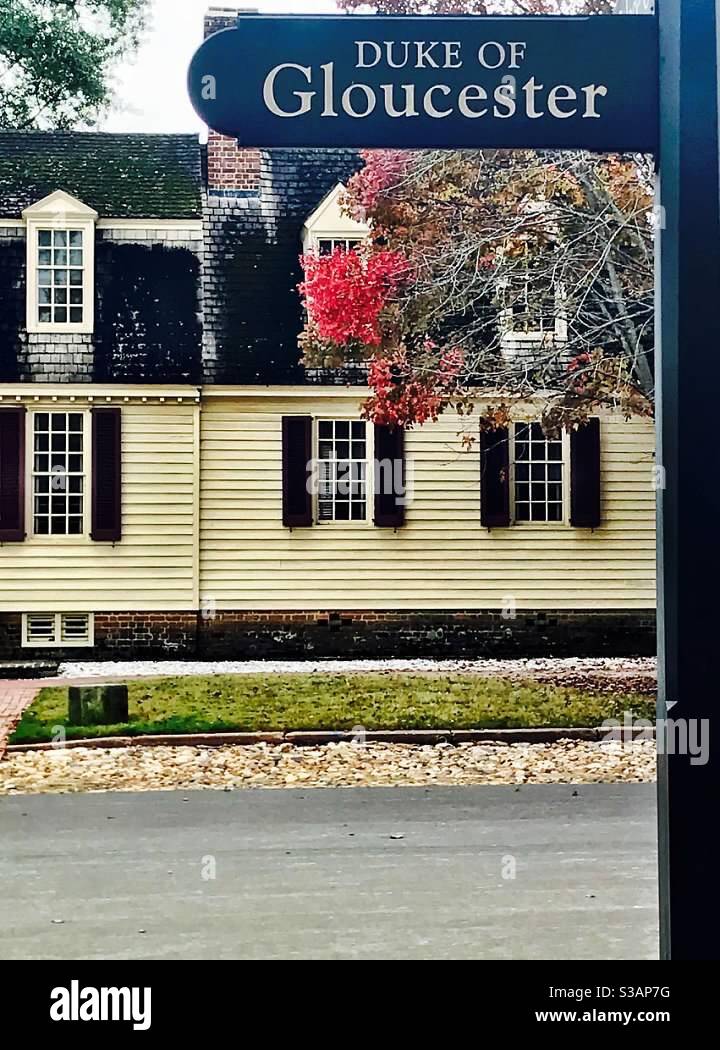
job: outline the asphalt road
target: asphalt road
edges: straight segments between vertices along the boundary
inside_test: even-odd
[[[655,791],[652,785],[594,785],[409,789],[365,789],[33,796],[0,798],[0,958],[7,959],[632,959],[657,957]]]

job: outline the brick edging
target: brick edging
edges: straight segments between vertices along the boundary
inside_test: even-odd
[[[248,746],[265,743],[276,746],[288,743],[298,746],[319,746],[335,743],[358,741],[358,733],[334,731],[289,731],[291,732],[184,734],[152,735],[127,737],[91,738],[67,741],[60,743],[17,744],[8,746],[7,753],[11,754],[24,752],[81,748],[119,748],[135,746],[218,747],[226,745]],[[362,735],[366,743],[392,743],[418,746],[445,743],[455,745],[463,743],[537,744],[556,743],[562,741],[598,741],[612,739],[621,739],[620,735],[610,739],[607,728],[500,729],[470,730],[370,731]],[[632,738],[642,735],[647,731],[638,726],[625,735]]]

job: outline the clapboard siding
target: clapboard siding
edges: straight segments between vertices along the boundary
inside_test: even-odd
[[[122,469],[123,537],[117,545],[89,541],[28,539],[25,543],[0,545],[0,612],[186,610],[194,607],[195,534],[194,435],[195,406],[191,403],[142,404],[122,403]],[[60,401],[30,408],[77,411],[80,406]]]
[[[291,531],[282,526],[281,415],[344,416],[360,402],[340,394],[319,399],[299,397],[209,398],[203,408],[201,431],[200,585],[202,598],[214,601],[219,610],[394,609],[497,609],[512,595],[521,609],[629,609],[655,606],[655,494],[652,485],[654,435],[651,422],[610,417],[603,418],[602,447],[603,525],[594,533],[565,526],[525,524],[487,532],[480,525],[478,448],[462,452],[457,434],[460,424],[453,414],[407,435],[406,447],[414,489],[405,526],[397,532],[365,525],[326,525]]]
[[[481,528],[478,449],[462,452],[453,414],[406,436],[413,492],[405,526],[397,532],[371,526],[331,525],[289,531],[282,526],[281,415],[344,415],[359,408],[358,396],[344,393],[287,397],[249,394],[218,398],[206,389],[200,416],[200,493],[198,489],[196,414],[201,409],[190,403],[123,403],[123,540],[117,545],[31,538],[24,543],[0,545],[0,611],[186,611],[212,599],[219,610],[396,609],[497,609],[512,595],[521,609],[644,609],[654,606],[655,494],[652,487],[653,431],[649,422],[604,418],[602,436],[603,526],[594,533],[565,526],[521,525],[489,532]],[[61,399],[46,407],[60,410],[79,407]]]

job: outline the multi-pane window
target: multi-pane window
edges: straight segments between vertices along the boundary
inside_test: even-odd
[[[335,250],[339,248],[346,251],[352,250],[362,243],[361,239],[357,238],[319,238],[317,242],[318,252],[321,256],[327,256],[332,254]]]
[[[38,322],[42,324],[82,324],[84,320],[84,246],[82,230],[39,229],[38,233],[37,264],[37,294]]]
[[[514,442],[514,488],[515,520],[519,522],[560,522],[564,520],[564,469],[563,438],[547,438],[539,423],[524,423],[515,425]]]
[[[513,333],[538,334],[552,334],[557,332],[558,322],[561,313],[562,299],[554,283],[540,275],[505,287],[502,299],[504,306],[503,320],[506,328]]]
[[[84,530],[85,462],[84,414],[75,412],[38,412],[33,417],[33,472],[32,487],[34,534],[39,535],[82,535]]]
[[[318,424],[318,522],[347,521],[361,522],[367,520],[368,502],[368,465],[367,424],[362,421],[338,420],[322,420]]]

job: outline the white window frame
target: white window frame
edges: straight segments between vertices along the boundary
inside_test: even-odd
[[[332,246],[330,254],[334,253],[341,244],[344,251],[348,251],[353,250],[355,246],[363,243],[364,238],[355,238],[344,236],[341,237],[320,235],[315,238],[315,250],[318,255],[322,256],[321,244],[326,241],[330,242]]]
[[[501,341],[504,349],[520,351],[524,349],[532,350],[538,346],[549,345],[562,346],[568,339],[567,297],[564,285],[556,283],[554,291],[555,307],[553,328],[541,328],[531,329],[527,331],[514,328],[514,314],[512,306],[501,306],[498,319]],[[499,284],[499,294],[503,299],[507,286],[507,280]]]
[[[85,544],[89,539],[91,530],[92,468],[92,431],[90,411],[74,405],[65,405],[52,403],[44,407],[34,408],[26,413],[26,455],[25,478],[26,502],[27,542],[39,544]],[[83,416],[83,475],[84,479],[83,494],[83,532],[76,534],[44,534],[35,532],[34,493],[34,458],[35,416],[41,414],[54,414],[77,414]]]
[[[340,205],[340,201],[347,188],[339,182],[336,187],[327,195],[315,211],[308,217],[303,228],[302,237],[304,254],[319,254],[319,243],[324,240],[341,241],[349,241],[359,243],[366,241],[370,235],[370,228],[367,224],[357,222],[345,214]]]
[[[313,519],[316,525],[325,528],[366,528],[374,526],[375,500],[375,468],[374,429],[370,422],[362,419],[356,414],[351,415],[338,412],[325,414],[313,418],[313,459],[316,469],[314,473],[316,480],[315,490],[313,494]],[[317,467],[321,461],[319,457],[319,439],[320,425],[324,422],[364,422],[366,429],[366,517],[361,520],[321,520],[319,510],[319,474]]]
[[[99,214],[79,200],[62,191],[57,191],[23,211],[22,216],[26,225],[26,281],[26,330],[33,334],[92,334],[94,330],[94,276],[95,254],[95,227]],[[43,322],[39,320],[38,264],[39,234],[41,230],[61,231],[80,230],[83,235],[83,321],[74,323],[69,322]]]
[[[562,519],[558,521],[534,521],[518,520],[516,512],[516,429],[518,425],[526,425],[540,422],[536,419],[532,420],[521,420],[510,423],[510,501],[511,521],[513,526],[536,528],[556,528],[569,526],[571,514],[570,487],[571,483],[570,464],[570,437],[567,431],[562,431],[562,460],[555,461],[562,464]]]
[[[95,643],[94,632],[94,613],[66,612],[53,613],[35,612],[35,613],[22,613],[22,632],[21,647],[26,648],[86,648],[93,647]],[[34,616],[41,616],[55,619],[54,640],[52,641],[30,639],[29,634],[29,619]],[[80,617],[87,617],[88,627],[87,637],[82,639],[63,639],[63,622],[65,618]]]

